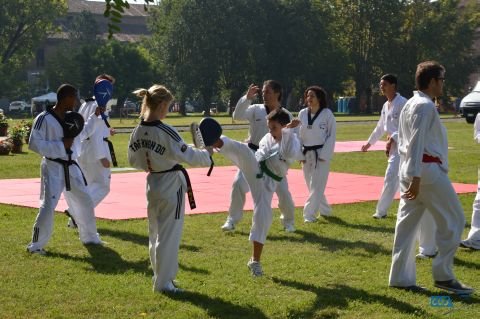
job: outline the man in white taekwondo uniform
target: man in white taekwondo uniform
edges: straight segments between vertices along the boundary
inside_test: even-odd
[[[457,294],[471,294],[474,290],[457,281],[453,272],[454,255],[458,247],[465,222],[464,214],[458,198],[448,177],[448,150],[446,129],[442,124],[432,98],[442,95],[446,69],[435,61],[427,61],[417,65],[416,78],[416,86],[419,91],[415,91],[413,96],[404,107],[400,115],[398,137],[400,157],[400,182],[401,196],[396,224],[389,282],[390,287],[416,291],[424,289],[416,285],[416,270],[414,250],[416,236],[420,221],[426,209],[430,211],[438,228],[436,235],[438,254],[432,261],[432,270],[435,287],[447,290]]]
[[[258,150],[260,140],[268,133],[268,129],[266,117],[271,111],[281,108],[287,112],[292,120],[293,117],[290,112],[280,106],[282,86],[277,82],[273,80],[264,81],[262,92],[264,104],[252,104],[252,102],[260,91],[259,87],[252,84],[248,89],[247,94],[238,101],[232,116],[234,120],[247,120],[249,123],[249,135],[247,141],[252,152]],[[239,222],[243,215],[243,209],[245,202],[246,194],[249,190],[248,184],[241,170],[238,170],[233,182],[231,194],[231,201],[227,219],[221,229],[228,231],[234,230],[235,224]],[[275,191],[277,193],[283,226],[287,232],[291,232],[295,231],[294,224],[294,203],[291,195],[288,189],[288,182],[286,177],[279,182]]]
[[[479,172],[479,177],[476,197],[475,197],[473,205],[473,212],[471,222],[471,228],[468,235],[466,239],[461,241],[460,246],[465,248],[469,248],[473,250],[480,250],[480,169]],[[480,143],[480,113],[477,114],[474,126],[474,138],[477,143]]]
[[[102,111],[98,116],[102,123],[94,133],[93,135],[82,140],[80,145],[78,162],[84,174],[88,184],[88,189],[93,201],[95,207],[107,196],[110,191],[111,173],[111,162],[115,167],[117,165],[112,143],[108,139],[113,131],[108,121],[106,111]],[[97,94],[98,98],[94,97],[86,100],[79,109],[79,113],[87,120],[96,110],[99,106],[104,110],[107,102],[111,97],[111,91],[106,98]],[[102,74],[96,78],[95,88],[100,83],[105,83],[102,81],[109,81],[113,86],[114,78],[106,74]],[[75,221],[70,218],[68,224],[69,227],[76,228]]]
[[[399,181],[398,174],[400,159],[397,146],[398,124],[400,113],[407,100],[397,92],[397,77],[391,74],[387,74],[381,77],[380,84],[380,89],[387,99],[383,106],[380,118],[375,128],[371,134],[366,144],[362,146],[361,150],[365,152],[381,138],[387,132],[387,141],[386,154],[388,158],[388,164],[386,169],[383,188],[373,217],[377,219],[386,217],[388,210],[392,203],[395,195],[399,188]]]
[[[61,194],[63,193],[68,204],[72,209],[71,213],[78,225],[80,240],[85,244],[103,244],[97,232],[93,203],[86,187],[86,182],[78,165],[75,161],[78,155],[75,150],[77,149],[76,144],[82,138],[91,135],[99,124],[99,120],[95,114],[89,118],[78,138],[66,138],[64,134],[63,121],[66,111],[71,111],[78,101],[77,91],[72,85],[64,84],[57,91],[57,104],[50,110],[45,111],[38,115],[34,121],[29,143],[29,149],[42,155],[41,172],[40,207],[33,229],[32,241],[26,248],[31,253],[45,254],[44,247],[50,239],[53,229],[54,210],[58,203]],[[71,190],[69,190],[66,184],[69,179]],[[67,150],[74,151],[69,156]]]

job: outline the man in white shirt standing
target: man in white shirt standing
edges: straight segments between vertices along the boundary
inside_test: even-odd
[[[386,74],[381,77],[379,86],[382,93],[387,99],[383,106],[380,118],[375,128],[371,134],[366,144],[362,146],[361,150],[365,152],[381,138],[387,132],[387,138],[386,155],[388,159],[387,169],[385,173],[384,184],[373,218],[379,219],[387,217],[387,212],[393,201],[395,195],[399,188],[399,181],[398,174],[400,159],[398,152],[397,142],[398,130],[398,122],[401,111],[407,100],[397,92],[397,77],[391,74]]]
[[[459,244],[465,223],[464,213],[456,193],[448,176],[448,149],[446,129],[441,122],[437,111],[432,99],[442,95],[445,78],[445,68],[436,62],[432,61],[428,61],[418,64],[416,72],[416,86],[418,90],[414,92],[414,96],[406,103],[400,115],[398,134],[398,144],[400,156],[400,169],[399,173],[401,196],[396,224],[389,282],[390,287],[422,292],[423,288],[416,285],[415,241],[421,219],[426,209],[432,214],[438,229],[436,233],[436,242],[438,249],[438,255],[433,259],[432,270],[435,287],[461,295],[467,295],[473,293],[473,289],[457,281],[453,272],[453,266],[454,256]]]

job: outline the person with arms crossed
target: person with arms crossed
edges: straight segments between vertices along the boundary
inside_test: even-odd
[[[459,282],[455,277],[453,270],[454,256],[458,246],[465,223],[464,213],[456,193],[448,176],[448,155],[447,132],[440,119],[432,99],[442,94],[445,77],[445,67],[434,61],[427,61],[419,64],[416,71],[415,80],[418,91],[414,91],[414,96],[408,100],[400,115],[398,135],[398,142],[400,157],[400,168],[399,172],[401,197],[396,222],[389,282],[391,287],[416,291],[424,289],[416,285],[415,244],[415,238],[418,231],[420,221],[426,209],[431,213],[437,227],[436,238],[438,253],[432,263],[434,286],[458,294],[473,294],[473,289]]]
[[[266,117],[272,110],[282,109],[289,114],[291,120],[293,117],[286,109],[282,108],[280,103],[282,98],[282,88],[279,82],[272,80],[265,81],[261,90],[258,86],[251,84],[248,89],[247,94],[238,101],[232,116],[234,120],[247,120],[249,123],[249,134],[247,140],[249,148],[253,153],[258,150],[260,140],[268,133],[268,129]],[[238,170],[233,182],[231,193],[231,200],[227,219],[221,228],[225,231],[232,231],[243,216],[243,208],[245,204],[246,194],[249,190],[248,184],[241,170]],[[275,192],[277,193],[281,214],[282,224],[287,232],[294,232],[294,212],[295,206],[291,195],[288,189],[288,182],[286,176],[277,184]],[[253,104],[251,103],[261,91],[264,103],[262,104]]]
[[[149,223],[149,251],[152,268],[154,273],[153,280],[153,292],[180,292],[173,282],[178,271],[178,255],[184,220],[185,208],[185,195],[187,191],[191,209],[195,208],[195,203],[189,177],[187,172],[180,163],[184,162],[193,166],[207,166],[211,164],[211,152],[204,150],[198,150],[187,145],[173,127],[162,122],[168,113],[169,107],[173,100],[173,96],[169,90],[163,86],[155,84],[148,89],[140,89],[132,92],[143,99],[141,109],[141,122],[133,131],[130,137],[128,152],[128,159],[130,166],[148,172],[146,190],[148,219]]]
[[[382,93],[387,99],[382,108],[380,118],[375,128],[371,134],[366,144],[362,146],[361,150],[365,152],[381,138],[387,132],[387,138],[386,153],[388,162],[385,174],[383,188],[378,202],[376,207],[376,211],[373,217],[377,219],[386,217],[388,210],[392,203],[395,195],[399,188],[399,181],[398,174],[400,158],[397,147],[398,143],[397,139],[398,133],[398,124],[400,113],[407,100],[397,92],[397,77],[391,74],[384,74],[381,78],[379,87]]]
[[[99,125],[99,109],[89,118],[78,138],[66,137],[66,131],[65,118],[68,111],[72,111],[78,102],[78,90],[70,84],[62,84],[57,91],[57,102],[53,108],[39,114],[34,120],[28,148],[42,156],[41,173],[40,208],[33,227],[32,241],[26,246],[29,253],[45,254],[43,247],[48,243],[53,231],[53,225],[54,211],[63,192],[66,201],[71,209],[71,213],[78,225],[80,240],[85,244],[103,244],[97,232],[93,201],[88,192],[85,179],[76,161],[77,156],[75,144],[85,136],[90,136]]]

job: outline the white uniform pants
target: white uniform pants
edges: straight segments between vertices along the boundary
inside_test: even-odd
[[[250,233],[249,240],[258,242],[262,244],[265,242],[268,232],[272,222],[272,212],[271,203],[274,191],[277,189],[278,183],[264,174],[262,178],[257,178],[257,175],[260,171],[259,165],[254,155],[246,144],[221,136],[224,144],[220,151],[223,154],[239,167],[249,185],[254,203],[254,209],[252,219],[252,225]]]
[[[71,190],[66,192],[65,187],[65,179],[62,165],[49,160],[43,159],[41,166],[41,179],[40,202],[39,212],[34,223],[32,240],[28,247],[30,251],[41,249],[48,243],[53,231],[53,224],[54,212],[63,191],[67,204],[72,208],[71,213],[78,226],[80,239],[84,244],[91,243],[101,243],[97,230],[93,203],[88,192],[79,168],[75,165],[69,166]]]
[[[415,200],[406,200],[401,197],[397,218],[392,256],[392,262],[389,280],[390,286],[410,286],[416,284],[415,246],[415,239],[420,221],[426,209],[430,211],[437,227],[436,236],[436,245],[438,249],[438,254],[432,262],[432,272],[434,281],[444,281],[454,279],[453,266],[454,255],[458,247],[465,222],[464,214],[458,198],[448,177],[445,173],[441,172],[438,177],[432,184],[420,185],[420,190],[418,196]],[[400,184],[402,193],[406,191],[411,181],[401,179]]]
[[[305,204],[303,212],[304,219],[315,219],[319,211],[322,216],[330,216],[332,212],[331,206],[329,205],[325,195],[325,191],[329,173],[330,161],[316,161],[315,151],[308,151],[305,155],[306,160],[302,167],[305,181],[309,191],[309,195]]]
[[[243,216],[243,210],[246,199],[246,193],[250,190],[244,175],[241,170],[238,170],[236,174],[232,185],[231,198],[228,216],[226,220],[234,224],[239,222]],[[279,202],[279,208],[281,212],[281,219],[284,226],[294,225],[294,217],[295,207],[290,191],[289,193],[287,177],[285,176],[277,185],[275,192],[276,192]]]
[[[384,179],[384,183],[383,187],[376,209],[376,214],[380,216],[386,216],[389,209],[394,199],[395,194],[399,191],[399,170],[400,156],[397,147],[397,143],[393,143],[391,147]]]
[[[110,191],[111,172],[110,168],[105,168],[99,160],[93,162],[84,160],[81,156],[79,159],[79,164],[84,174],[88,184],[88,189],[95,207],[107,196]]]
[[[468,236],[466,240],[473,248],[480,249],[480,180],[479,180],[477,188],[477,193],[473,203],[473,212],[471,222],[471,228],[469,232]]]
[[[435,255],[437,250],[435,237],[436,229],[435,221],[432,216],[430,212],[426,210],[421,219],[418,234],[419,249],[419,253],[426,255],[431,256]]]
[[[167,288],[170,283],[174,280],[178,271],[178,256],[184,220],[185,206],[185,192],[186,188],[182,183],[182,178],[179,176],[180,172],[176,171],[162,174],[150,174],[147,178],[147,211],[149,223],[149,250],[151,265],[154,273],[153,280],[153,291],[161,291]]]

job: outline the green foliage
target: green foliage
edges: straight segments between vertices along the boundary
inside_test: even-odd
[[[104,12],[104,16],[110,20],[108,24],[109,39],[112,39],[113,33],[117,32],[121,30],[119,26],[121,22],[122,14],[124,13],[124,9],[130,8],[129,2],[126,0],[105,0],[106,4],[106,7]],[[149,4],[153,4],[156,0],[144,0],[144,10],[147,11]]]
[[[8,119],[3,112],[0,112],[0,128],[8,127],[9,125],[9,121]]]
[[[26,123],[20,123],[18,124],[10,127],[9,130],[9,137],[14,145],[20,145],[24,144],[25,138],[26,138],[28,133],[28,127],[24,124]]]
[[[0,40],[0,96],[24,96],[27,87],[23,70],[24,66],[33,58],[38,47],[46,38],[50,34],[56,29],[53,23],[55,19],[63,15],[66,11],[66,0],[60,0],[37,1],[21,0],[0,0]]]
[[[157,68],[152,57],[146,49],[134,43],[124,43],[113,40],[107,42],[98,40],[94,42],[71,42],[67,43],[49,60],[47,72],[52,87],[57,87],[68,79],[68,82],[73,83],[79,88],[82,96],[88,97],[93,95],[93,87],[94,81],[97,75],[104,73],[110,74],[116,78],[114,90],[114,97],[122,100],[135,89],[139,87],[149,87],[154,83],[162,81],[162,76],[157,72]]]

